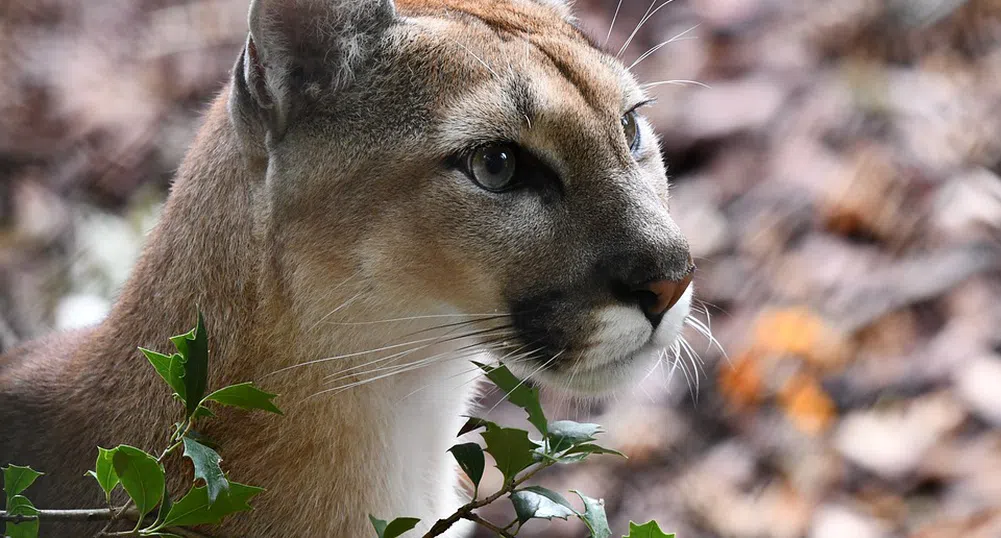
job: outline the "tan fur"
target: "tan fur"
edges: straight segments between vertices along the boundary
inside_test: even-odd
[[[211,386],[252,380],[280,394],[287,417],[224,410],[203,429],[223,445],[224,466],[234,480],[266,487],[252,514],[235,517],[214,533],[229,536],[370,536],[368,517],[421,516],[425,527],[455,507],[453,466],[446,453],[471,393],[469,366],[457,350],[484,337],[435,344],[389,362],[368,364],[387,354],[360,352],[450,333],[440,315],[494,313],[521,315],[521,303],[552,313],[523,323],[559,335],[567,358],[537,377],[541,382],[590,393],[649,362],[632,361],[654,332],[635,308],[619,307],[614,317],[599,312],[616,301],[604,279],[676,278],[688,272],[686,243],[667,213],[667,182],[654,135],[643,121],[643,148],[633,157],[622,137],[619,117],[644,96],[621,64],[597,49],[570,23],[565,5],[549,0],[443,0],[359,1],[379,16],[362,39],[348,34],[347,16],[307,16],[355,4],[321,0],[259,0],[255,34],[180,169],[161,220],[108,320],[94,329],[32,343],[0,359],[0,463],[28,464],[47,473],[30,492],[43,508],[100,507],[99,489],[82,475],[94,462],[97,447],[129,443],[151,451],[161,448],[178,412],[164,385],[136,351],[137,346],[168,351],[168,337],[191,328],[196,304],[204,311],[211,339]],[[562,178],[539,192],[486,193],[443,162],[473,145],[496,140],[518,141]],[[372,368],[431,358],[452,352],[420,369],[335,393],[316,394],[338,383],[366,379]],[[293,41],[327,37],[334,57],[319,67],[294,56],[325,44]],[[50,525],[50,536],[79,536],[94,528]],[[685,301],[669,315],[674,333],[689,309]],[[310,361],[354,353],[359,355],[294,367]],[[408,322],[363,323],[422,315]],[[598,332],[613,341],[588,342]]]

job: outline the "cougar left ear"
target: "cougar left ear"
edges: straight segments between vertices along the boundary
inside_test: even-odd
[[[304,103],[322,93],[337,92],[351,82],[383,33],[396,18],[395,6],[392,0],[252,0],[249,15],[249,33],[241,64],[237,66],[237,90],[245,90],[266,120],[271,134],[281,136]]]

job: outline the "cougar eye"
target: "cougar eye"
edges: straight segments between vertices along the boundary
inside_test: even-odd
[[[629,146],[630,151],[634,152],[638,149],[640,140],[640,132],[637,125],[636,111],[631,111],[622,116],[621,121],[626,141]]]
[[[495,143],[482,146],[476,149],[469,155],[467,167],[471,176],[478,185],[487,190],[497,192],[505,190],[513,186],[516,168],[515,149],[507,144],[499,144]]]

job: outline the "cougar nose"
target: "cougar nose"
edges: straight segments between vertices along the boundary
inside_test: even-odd
[[[684,293],[691,284],[694,273],[694,264],[685,276],[677,280],[658,280],[650,282],[638,287],[633,290],[634,296],[646,316],[656,328],[667,311],[678,303]]]

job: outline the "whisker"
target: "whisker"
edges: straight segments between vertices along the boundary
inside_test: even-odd
[[[428,345],[413,349],[403,351],[350,368],[328,376],[323,380],[331,383],[348,378],[400,367],[400,365],[391,365],[359,372],[357,370],[376,364],[397,358],[435,345],[437,343],[433,343]],[[510,337],[512,333],[505,333],[501,337],[491,341],[474,343],[452,350],[431,356],[436,357],[447,353],[461,351],[478,346],[495,344],[504,340]]]
[[[490,410],[488,410],[486,414],[490,413],[503,401],[507,399],[510,395],[512,393],[525,383],[534,375],[543,369],[554,361],[565,352],[565,349],[559,352],[547,361],[545,362],[538,368],[523,379],[505,395],[503,399],[499,400]]]
[[[668,40],[661,43],[653,47],[638,57],[628,68],[628,70],[632,70],[637,65],[662,48],[681,39],[686,34],[701,26],[697,24],[684,31]]]
[[[707,89],[712,89],[712,87],[707,84],[693,80],[679,79],[667,80],[648,83],[641,85],[642,89],[645,90],[664,85],[694,86],[698,86]]]
[[[389,345],[378,348],[355,352],[317,359],[285,367],[266,375],[274,375],[292,369],[312,365],[370,354],[428,342],[433,342],[426,347],[438,343],[451,341],[455,340],[490,333],[488,332],[510,328],[508,327],[501,327],[470,332],[450,337],[446,339],[442,339],[444,335],[435,337],[424,338],[403,343]]]
[[[656,0],[654,0],[647,12],[639,22],[636,27],[622,47],[616,55],[617,59],[623,54],[637,34],[649,19],[661,9],[674,1],[672,0],[666,0],[655,9],[652,9],[656,2]]]
[[[612,33],[618,16],[623,2],[623,0],[619,0],[612,18],[607,35],[602,45],[603,47],[607,46],[610,39],[611,33]]]
[[[351,304],[361,296],[363,292],[359,292],[353,296],[331,311],[322,317],[315,323],[311,326],[307,332],[311,332],[317,328],[324,320],[328,318],[332,315]]]
[[[327,322],[325,324],[351,326],[368,325],[428,319],[453,318],[464,317],[472,317],[477,318],[466,322],[469,323],[503,318],[509,316],[506,314],[440,314],[436,315],[420,315],[379,320],[354,322]]]
[[[463,49],[477,60],[481,64],[496,78],[500,79],[500,76],[483,60],[477,55],[459,41],[449,38],[449,40]]]

